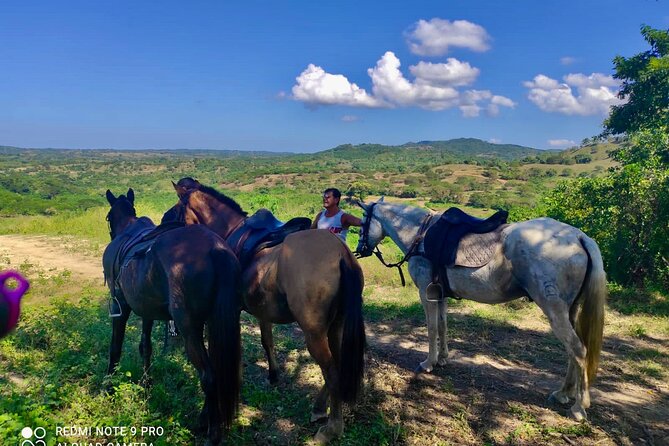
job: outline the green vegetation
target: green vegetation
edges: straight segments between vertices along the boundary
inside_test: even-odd
[[[580,179],[574,182],[560,184],[545,200],[547,214],[582,229],[596,240],[601,248],[609,278],[624,285],[657,286],[669,291],[669,240],[667,236],[669,216],[669,31],[660,31],[644,26],[641,32],[652,49],[629,58],[618,56],[614,61],[616,72],[614,76],[624,82],[620,94],[627,102],[614,108],[605,123],[604,135],[621,135],[623,143],[612,151],[612,158],[620,164],[602,177]]]

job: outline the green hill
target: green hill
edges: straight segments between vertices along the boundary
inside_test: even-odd
[[[409,155],[421,160],[437,159],[442,162],[461,162],[465,160],[478,158],[497,159],[508,161],[518,160],[528,156],[536,156],[547,152],[542,150],[511,144],[496,144],[473,138],[461,138],[444,141],[428,141],[410,142],[396,146],[376,144],[361,144],[357,145],[347,144],[316,153],[314,157],[326,157],[334,155],[339,159],[348,160],[368,159],[378,157],[382,160],[394,157],[401,157]]]

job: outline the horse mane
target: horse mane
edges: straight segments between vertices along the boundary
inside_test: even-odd
[[[244,211],[238,203],[231,198],[218,191],[211,187],[200,184],[198,190],[209,195],[210,195],[233,210],[243,215],[247,217],[248,213]]]
[[[376,204],[391,210],[397,215],[400,215],[408,219],[413,220],[420,221],[424,217],[426,213],[431,213],[430,210],[425,209],[415,206],[402,203],[386,202],[381,202]]]

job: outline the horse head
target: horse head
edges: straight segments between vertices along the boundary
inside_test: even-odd
[[[247,214],[237,202],[214,189],[204,185],[191,178],[183,178],[176,183],[172,183],[180,201],[167,213],[171,213],[166,217],[179,217],[187,224],[204,224],[208,226],[221,236],[225,238],[246,219]]]
[[[354,252],[359,258],[371,256],[375,248],[384,239],[386,234],[377,216],[375,219],[374,209],[378,204],[383,202],[383,196],[379,201],[366,204],[358,200],[352,200],[353,204],[357,205],[363,209],[364,213],[362,220],[362,227],[358,244]]]
[[[116,197],[109,189],[106,192],[106,198],[111,207],[106,217],[110,231],[110,236],[112,240],[129,224],[136,219],[136,212],[134,206],[134,193],[133,189],[129,188],[127,194]]]

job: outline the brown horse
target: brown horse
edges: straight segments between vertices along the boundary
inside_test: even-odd
[[[321,369],[325,382],[315,401],[311,417],[312,421],[327,417],[328,395],[330,400],[329,422],[318,430],[316,441],[327,442],[342,433],[343,429],[341,402],[354,403],[361,387],[364,365],[365,334],[362,313],[363,274],[360,266],[349,250],[335,235],[323,230],[307,230],[289,234],[282,243],[255,253],[243,269],[243,304],[245,310],[256,317],[260,324],[262,344],[268,357],[270,382],[277,382],[277,369],[272,332],[272,324],[297,322],[304,333],[309,351]],[[190,179],[184,179],[174,186],[181,201],[167,213],[177,215],[188,224],[204,224],[229,241],[237,238],[236,231],[244,231],[247,214],[235,201],[211,188],[199,184]]]
[[[126,196],[115,197],[108,189],[106,195],[111,208],[107,216],[112,240],[103,254],[105,280],[112,294],[113,320],[108,373],[113,373],[119,361],[127,321],[131,310],[143,318],[140,352],[144,361],[144,372],[148,371],[152,351],[151,332],[154,320],[174,320],[184,340],[187,356],[198,372],[205,399],[200,418],[200,427],[208,427],[208,443],[217,445],[222,438],[221,421],[227,428],[231,425],[238,406],[241,376],[240,295],[240,265],[233,253],[219,236],[204,227],[180,227],[164,230],[159,229],[146,217],[137,218],[134,206],[134,192],[130,188]],[[209,340],[208,354],[202,341],[205,322],[208,328]]]

